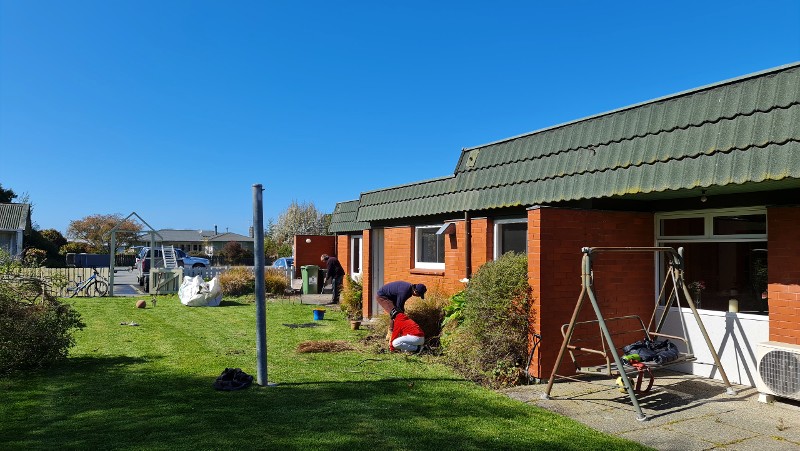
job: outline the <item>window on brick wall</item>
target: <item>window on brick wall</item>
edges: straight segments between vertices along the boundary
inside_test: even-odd
[[[494,221],[494,225],[495,229],[494,234],[495,239],[494,248],[494,258],[497,259],[504,254],[509,252],[522,253],[527,254],[527,219],[521,218],[519,219],[503,219]]]
[[[355,276],[361,274],[362,258],[362,235],[356,236],[350,236],[350,251],[351,249],[350,257],[350,272],[351,276]]]
[[[767,287],[767,217],[765,208],[707,210],[694,212],[666,213],[656,215],[658,246],[683,247],[685,259],[685,280],[701,310],[727,311],[734,299],[740,313],[766,314],[768,310]],[[661,262],[660,269],[663,275],[665,264]]]
[[[415,267],[423,269],[445,269],[444,250],[444,245],[445,235],[436,235],[441,225],[434,225],[432,226],[421,226],[415,228]]]

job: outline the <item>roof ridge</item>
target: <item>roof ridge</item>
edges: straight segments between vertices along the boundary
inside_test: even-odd
[[[597,151],[600,147],[607,147],[613,144],[621,144],[624,142],[632,142],[635,140],[650,137],[656,137],[663,134],[683,130],[697,129],[706,125],[718,124],[724,121],[732,121],[738,118],[745,117],[751,117],[757,114],[766,114],[776,110],[787,110],[800,105],[800,101],[791,103],[786,106],[777,106],[767,109],[760,109],[754,110],[748,113],[741,113],[730,116],[722,116],[713,120],[707,120],[696,123],[690,123],[684,126],[678,126],[667,129],[663,129],[653,132],[632,135],[622,139],[605,141],[594,144],[584,145],[562,149],[538,155],[526,156],[493,164],[465,169],[458,173],[465,173],[476,172],[490,168],[508,165],[526,161],[531,161],[560,155],[576,151],[587,150]]]
[[[592,120],[618,113],[624,111],[630,110],[648,105],[687,96],[701,92],[707,91],[747,80],[764,76],[771,73],[776,74],[780,72],[800,67],[800,61],[740,76],[714,83],[652,99],[603,112],[566,122],[554,125],[491,142],[475,146],[462,148],[462,154],[474,150],[519,139],[547,131],[566,127],[567,126]]]

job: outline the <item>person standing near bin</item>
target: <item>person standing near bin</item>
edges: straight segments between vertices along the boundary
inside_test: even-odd
[[[338,303],[339,301],[340,288],[342,285],[345,272],[337,257],[336,258],[323,253],[320,260],[326,263],[326,276],[323,285],[327,284],[328,280],[331,280],[332,284],[332,303]]]

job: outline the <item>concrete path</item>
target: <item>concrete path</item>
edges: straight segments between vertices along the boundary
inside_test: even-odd
[[[509,397],[547,409],[572,418],[594,429],[644,444],[659,450],[756,450],[761,451],[784,450],[800,450],[800,403],[783,399],[771,404],[758,402],[758,393],[754,387],[734,386],[736,395],[728,395],[721,381],[659,369],[652,392],[637,398],[647,419],[643,421],[636,420],[636,412],[627,394],[620,393],[613,384],[614,379],[597,377],[587,379],[593,383],[568,380],[555,382],[551,391],[551,400],[541,399],[547,388],[545,384],[511,388],[503,391]]]

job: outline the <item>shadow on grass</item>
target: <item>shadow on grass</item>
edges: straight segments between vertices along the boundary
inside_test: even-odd
[[[414,378],[384,378],[379,380],[284,383],[271,387],[252,386],[242,391],[220,392],[212,388],[213,378],[174,373],[159,366],[160,356],[143,358],[117,357],[76,358],[51,371],[30,376],[4,384],[13,408],[0,407],[5,419],[0,425],[0,437],[4,437],[5,447],[14,449],[103,448],[172,449],[219,449],[235,447],[246,449],[543,449],[623,449],[619,440],[581,429],[577,439],[574,428],[560,428],[556,417],[542,410],[517,404],[458,379]],[[505,433],[506,428],[513,428],[514,434]],[[627,444],[625,449],[637,448]]]
[[[253,302],[248,302],[244,300],[222,300],[219,305],[221,307],[233,307],[252,306]]]

